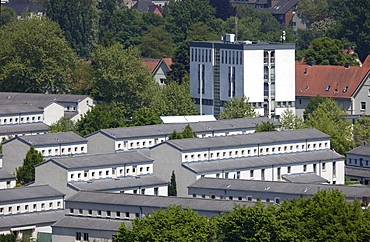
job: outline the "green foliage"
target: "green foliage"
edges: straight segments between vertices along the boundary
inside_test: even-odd
[[[370,144],[370,117],[369,117],[365,114],[363,114],[360,118],[356,120],[353,126],[353,136],[355,144],[355,146],[367,145]]]
[[[131,126],[140,126],[149,125],[160,124],[161,122],[161,121],[159,117],[155,112],[151,111],[148,110],[144,108],[140,108],[140,109],[134,112],[132,118],[130,125]]]
[[[70,118],[67,117],[63,117],[58,120],[58,121],[54,123],[49,126],[49,133],[67,132],[71,131],[73,132],[77,132],[76,125]]]
[[[227,101],[224,105],[224,110],[220,114],[220,119],[232,119],[239,118],[254,117],[258,116],[254,110],[249,102],[248,103],[249,98],[247,98],[243,95],[240,99],[235,97],[233,97],[231,101]]]
[[[188,0],[186,1],[170,1],[164,8],[164,15],[166,22],[167,29],[172,35],[176,43],[182,42],[187,38],[186,34],[189,28],[195,23],[202,22],[209,26],[215,19],[214,15],[216,11],[210,4],[208,0]]]
[[[354,144],[352,137],[352,131],[351,122],[346,119],[347,113],[338,106],[336,102],[332,99],[328,98],[317,107],[312,113],[308,115],[305,122],[308,127],[315,128],[331,136],[331,148],[335,150],[341,154],[345,154],[345,153],[353,148]]]
[[[164,56],[171,56],[175,46],[172,39],[171,35],[165,30],[165,25],[157,26],[153,26],[149,27],[148,30],[144,31],[142,35],[142,39],[141,43],[138,47],[141,52],[141,55],[146,58],[161,58]]]
[[[256,128],[255,133],[262,132],[266,132],[277,131],[276,127],[275,127],[274,123],[273,123],[269,121],[265,122],[260,123],[262,124],[256,124]]]
[[[54,21],[59,24],[60,27],[65,33],[66,38],[72,47],[78,54],[81,57],[89,57],[95,48],[98,41],[98,19],[97,0],[43,0],[46,11],[46,15]]]
[[[313,22],[324,19],[326,16],[327,18],[328,10],[328,0],[302,0],[298,2],[297,9],[298,16],[302,19],[303,22],[310,26]]]
[[[93,86],[93,79],[92,75],[91,62],[84,59],[78,60],[76,66],[70,76],[72,80],[72,86],[73,86],[71,91],[73,94],[82,95],[88,95],[91,93]]]
[[[168,184],[168,196],[177,196],[177,189],[176,178],[175,173],[173,170],[172,173],[171,178]]]
[[[217,222],[218,232],[218,241],[232,242],[239,241],[277,241],[277,229],[279,222],[276,217],[276,208],[272,206],[266,207],[260,203],[258,203],[253,207],[248,207],[244,206],[236,205],[233,210],[229,212],[215,218]]]
[[[29,183],[35,180],[35,169],[34,165],[36,165],[44,161],[42,154],[36,150],[32,145],[27,153],[22,166],[16,168],[16,180],[18,184],[24,185]]]
[[[94,78],[94,86],[93,95],[96,100],[109,103],[115,101],[121,104],[125,110],[132,112],[148,105],[151,98],[150,94],[154,85],[154,81],[151,74],[141,63],[141,59],[140,54],[136,48],[130,48],[125,50],[121,44],[117,43],[107,47],[99,47],[93,55],[92,70]]]
[[[325,102],[325,98],[319,95],[317,95],[317,96],[310,99],[305,109],[303,115],[305,121],[310,113],[311,115],[315,109],[319,107],[318,106],[322,103]]]
[[[9,7],[1,6],[0,17],[0,26],[4,25],[12,21],[16,20],[17,16],[15,11],[11,8]]]
[[[349,185],[360,184],[360,181],[347,181],[346,179],[345,184],[345,185]]]
[[[288,130],[300,129],[304,128],[303,120],[297,115],[294,114],[293,110],[289,109],[287,109],[280,115],[279,122],[282,126],[283,129]]]
[[[16,242],[16,236],[13,234],[0,234],[0,242]]]
[[[2,154],[2,144],[0,142],[0,154]]]
[[[121,104],[114,102],[109,103],[101,103],[95,106],[89,111],[79,120],[78,120],[76,124],[78,133],[82,136],[87,135],[101,129],[114,128],[126,126],[125,125],[127,118],[126,111]]]
[[[168,138],[170,140],[179,139],[196,138],[197,138],[197,136],[195,132],[193,132],[191,127],[189,124],[184,128],[183,132],[179,133],[175,130],[174,130]]]
[[[211,6],[215,8],[216,10],[215,18],[221,18],[219,19],[225,20],[230,17],[230,16],[235,15],[235,7],[229,2],[231,1],[219,0],[210,0],[209,2]]]
[[[136,218],[132,223],[132,229],[128,228],[122,223],[118,230],[116,242],[137,241],[173,241],[186,242],[213,241],[212,239],[215,233],[215,227],[214,223],[210,223],[208,219],[204,216],[198,215],[198,213],[188,208],[184,209],[179,205],[172,205],[167,208],[168,209],[155,211],[152,215],[145,216],[141,218]]]
[[[152,98],[151,109],[155,112],[160,116],[172,116],[187,115],[191,115],[198,114],[194,103],[192,99],[191,99],[189,82],[185,82],[182,84],[178,84],[175,82],[170,82],[169,84],[158,88],[156,92],[152,94]]]
[[[62,31],[57,24],[45,18],[27,18],[29,19],[13,21],[5,26],[0,27],[0,37],[1,41],[0,56],[0,87],[1,91],[14,92],[57,93],[64,93],[69,91],[71,81],[68,75],[75,67],[76,56],[65,39]]]
[[[331,39],[327,37],[322,38],[318,38],[312,41],[311,48],[307,49],[305,53],[305,59],[307,63],[310,61],[315,61],[319,65],[340,65],[344,66],[346,62],[347,63],[351,63],[351,65],[360,65],[355,60],[357,56],[349,55],[344,55],[343,50],[344,44],[339,40],[335,39]]]

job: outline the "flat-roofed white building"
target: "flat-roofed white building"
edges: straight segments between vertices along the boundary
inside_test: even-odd
[[[190,92],[198,107],[200,114],[212,114],[218,117],[223,108],[225,102],[231,100],[234,96],[240,98],[244,95],[249,101],[258,114],[262,116],[277,117],[287,108],[295,110],[295,45],[288,43],[258,42],[253,41],[236,41],[234,34],[227,34],[223,41],[198,41],[190,42]]]
[[[107,129],[103,129],[86,136],[88,143],[88,154],[111,153],[118,151],[123,151],[137,149],[149,148],[162,142],[166,141],[173,131],[182,132],[189,123],[176,123],[172,124],[166,124],[130,127]],[[256,118],[249,118],[233,119],[212,121],[191,123],[189,125],[199,138],[219,136],[226,136],[253,133],[257,124],[264,122],[272,121],[279,130],[282,125],[265,117],[258,117]]]
[[[72,132],[65,132],[63,133],[55,133],[34,135],[24,136],[18,136],[4,142],[2,148],[3,146],[3,169],[9,172],[13,173],[17,167],[21,166],[25,157],[31,146],[34,146],[36,150],[40,152],[44,157],[65,156],[87,154],[87,140],[76,134]]]

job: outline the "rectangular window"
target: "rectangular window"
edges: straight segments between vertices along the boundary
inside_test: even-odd
[[[253,178],[254,176],[254,170],[250,170],[250,177]]]
[[[307,165],[303,165],[303,172],[306,172],[307,170]]]
[[[336,176],[336,162],[333,162],[333,176]],[[368,161],[366,161],[366,165],[368,165]]]
[[[158,193],[159,188],[157,187],[155,188],[154,189],[154,195],[156,195],[157,197]]]
[[[195,49],[195,62],[197,62],[197,49]]]
[[[291,166],[288,166],[287,169],[287,173],[291,173]]]
[[[325,171],[326,169],[326,163],[322,163],[322,170]]]
[[[228,178],[229,174],[230,173],[225,173],[225,178]]]
[[[194,61],[194,49],[192,47],[191,52],[191,61]]]
[[[361,110],[366,110],[366,102],[361,102]]]
[[[76,241],[81,241],[81,233],[80,232],[76,232],[76,233],[75,237]]]
[[[84,233],[83,236],[84,241],[89,241],[89,234],[88,233]]]

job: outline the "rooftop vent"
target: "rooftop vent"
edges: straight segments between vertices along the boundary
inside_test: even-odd
[[[305,194],[308,190],[308,188],[306,187],[303,192],[305,192]]]
[[[235,34],[226,34],[222,36],[221,40],[226,43],[234,43],[235,41]]]
[[[231,187],[231,184],[229,184],[228,183],[227,188]]]
[[[270,189],[269,185],[268,187],[264,187],[264,190],[269,190]]]

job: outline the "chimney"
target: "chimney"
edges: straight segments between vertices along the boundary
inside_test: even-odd
[[[307,74],[307,68],[304,69],[304,74]]]

